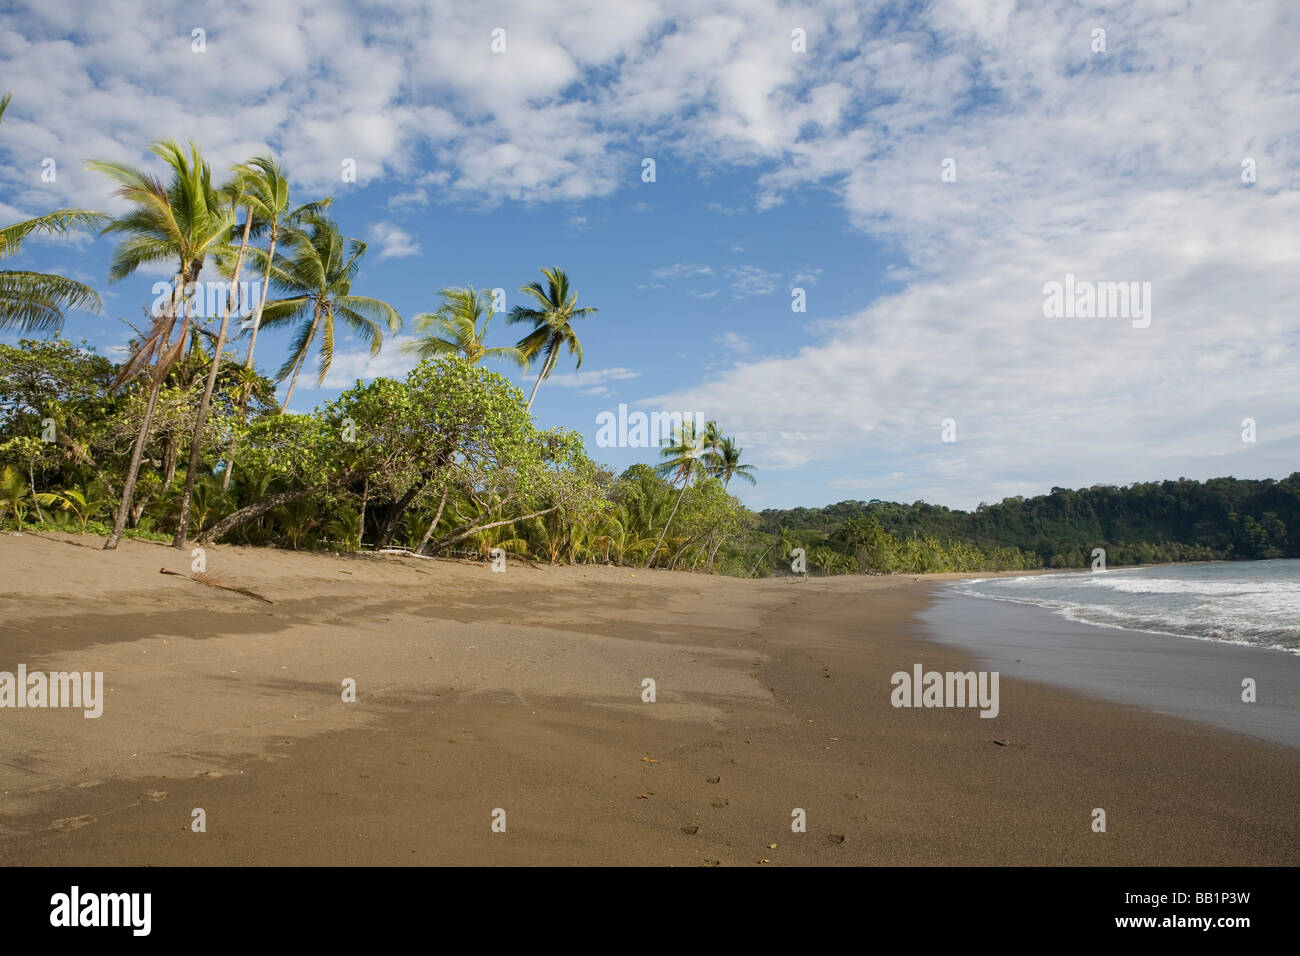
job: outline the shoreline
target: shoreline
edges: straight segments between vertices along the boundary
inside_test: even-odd
[[[932,639],[960,648],[1003,674],[1179,718],[1300,749],[1300,657],[1290,650],[1070,620],[1055,610],[1026,602],[972,596],[944,588],[936,590],[933,603],[917,617]],[[1257,701],[1248,705],[1242,701],[1242,679],[1251,678],[1256,684]]]
[[[109,554],[40,539],[0,536],[0,563],[6,568],[0,668],[103,669],[107,694],[104,717],[87,721],[80,713],[0,710],[0,861],[7,865],[556,864],[671,865],[1293,865],[1300,860],[1300,832],[1290,795],[1300,789],[1300,755],[1290,748],[1008,676],[1001,684],[1002,712],[990,721],[971,709],[894,709],[889,674],[919,663],[932,670],[969,669],[976,655],[931,640],[915,616],[930,604],[935,581],[974,574],[750,580],[601,567],[515,567],[502,574],[462,564],[213,547],[207,567],[263,594],[274,604],[157,573],[159,565],[188,571],[189,553],[135,541]],[[357,680],[357,703],[342,703],[338,689],[345,676]],[[205,809],[207,833],[190,831],[192,809]],[[1108,833],[1093,833],[1091,813],[1106,808]],[[807,833],[790,831],[795,808],[806,811]],[[491,832],[493,810],[506,810],[507,832]],[[656,680],[656,702],[641,701],[645,677]]]

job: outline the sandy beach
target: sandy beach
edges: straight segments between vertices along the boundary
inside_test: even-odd
[[[1300,751],[1283,745],[1004,675],[996,720],[968,708],[903,709],[890,706],[890,674],[909,669],[966,670],[979,666],[959,648],[931,641],[915,620],[937,582],[912,576],[753,580],[607,567],[534,567],[514,562],[500,575],[479,564],[379,555],[332,555],[222,546],[206,550],[207,571],[266,600],[158,572],[190,572],[191,554],[136,540],[104,553],[94,537],[0,534],[0,671],[103,671],[105,698],[98,720],[71,709],[0,709],[0,864],[13,865],[275,865],[290,864],[943,865],[1294,865],[1300,861]],[[1106,809],[1107,831],[1092,831],[1093,808]],[[806,833],[791,832],[794,809],[806,811]],[[205,811],[206,833],[190,829],[195,808]],[[655,702],[642,701],[644,679],[655,681]],[[491,828],[496,810],[505,810],[505,833]],[[341,699],[348,679],[356,682],[356,702]]]

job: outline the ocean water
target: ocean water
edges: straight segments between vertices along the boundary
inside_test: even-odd
[[[975,597],[1037,606],[1051,610],[1068,620],[1095,625],[1278,650],[1300,655],[1300,560],[1281,560],[1215,563],[981,579],[959,582],[952,587],[959,593]]]

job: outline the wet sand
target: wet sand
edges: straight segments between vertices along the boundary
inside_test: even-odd
[[[1004,678],[999,717],[982,720],[975,709],[895,709],[889,675],[918,663],[940,672],[978,666],[963,650],[930,641],[914,616],[927,605],[933,581],[908,577],[752,581],[613,568],[509,568],[380,556],[337,556],[227,547],[208,549],[207,569],[263,594],[272,604],[158,572],[189,571],[190,555],[134,540],[112,554],[95,550],[97,539],[0,535],[0,670],[97,670],[105,674],[106,702],[99,720],[68,710],[0,709],[0,863],[5,865],[558,864],[683,865],[1035,864],[1294,865],[1300,858],[1294,794],[1300,791],[1300,753],[1291,748],[1035,683]],[[1107,833],[1092,832],[1093,808],[1106,809]],[[195,807],[206,811],[207,832],[190,830]],[[791,832],[794,809],[806,811],[807,832]],[[642,702],[644,678],[656,680],[656,702]],[[356,681],[356,703],[340,699],[347,678]],[[492,832],[494,810],[505,810],[505,832]]]
[[[981,667],[1025,680],[1054,684],[1091,695],[1193,720],[1300,749],[1300,655],[1277,650],[1073,622],[1045,608],[954,594],[942,587],[919,617],[929,637],[964,648],[977,657]],[[1255,701],[1243,702],[1243,680],[1253,680]]]

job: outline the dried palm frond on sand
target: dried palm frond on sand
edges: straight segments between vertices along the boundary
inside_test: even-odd
[[[161,574],[185,577],[190,580],[210,586],[239,593],[270,604],[275,603],[260,594],[250,589],[235,584],[225,577],[209,571],[198,572],[192,575],[160,568]]]

